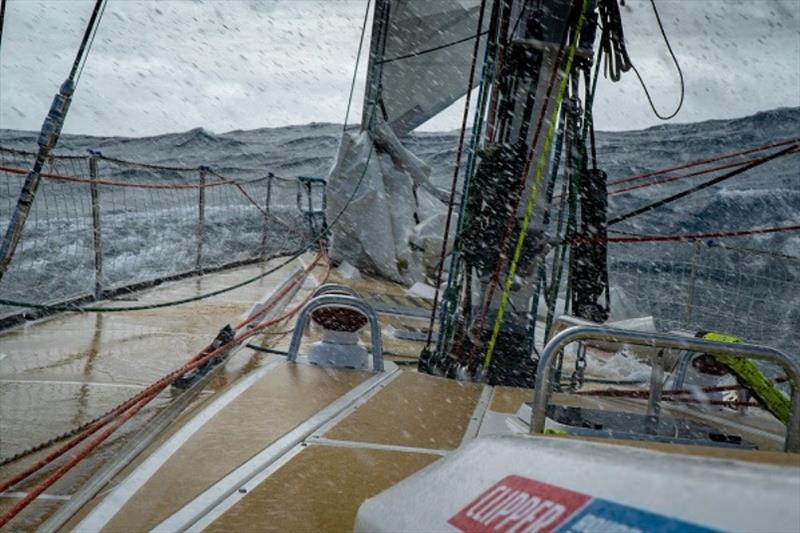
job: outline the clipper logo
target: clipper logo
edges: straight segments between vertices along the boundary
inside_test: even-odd
[[[712,529],[702,526],[565,489],[519,476],[510,475],[492,486],[450,519],[448,523],[466,533],[492,532],[505,533],[546,533],[550,532],[567,533],[641,533],[645,531],[652,533],[714,533]]]
[[[522,533],[551,532],[590,500],[590,496],[567,490],[519,476],[511,475],[501,480],[482,494],[447,522],[466,533],[490,531],[509,533]]]

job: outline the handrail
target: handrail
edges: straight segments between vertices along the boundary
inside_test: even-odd
[[[363,299],[357,291],[351,287],[346,285],[333,283],[328,283],[315,288],[311,297],[312,299],[323,294],[333,293],[337,293],[351,296],[356,298]]]
[[[382,343],[380,325],[375,310],[363,299],[340,294],[322,294],[309,301],[299,313],[288,351],[287,360],[291,362],[296,361],[304,330],[310,318],[312,312],[318,308],[335,306],[348,308],[362,313],[368,319],[371,328],[373,371],[378,372],[384,372]]]
[[[657,348],[670,348],[743,357],[776,363],[785,370],[792,386],[791,409],[786,432],[785,451],[796,453],[800,452],[800,362],[775,349],[758,345],[725,343],[696,338],[668,334],[632,331],[596,325],[580,325],[568,328],[551,339],[544,348],[539,359],[535,381],[530,428],[531,433],[543,433],[545,428],[546,409],[552,384],[551,369],[556,356],[568,344],[583,340],[596,340],[621,343],[626,343]]]

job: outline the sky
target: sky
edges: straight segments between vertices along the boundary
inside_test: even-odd
[[[367,0],[336,1],[288,0],[109,0],[65,125],[64,132],[98,135],[144,136],[200,128],[215,132],[310,123],[343,121]],[[781,106],[800,106],[800,0],[657,0],[658,9],[686,79],[686,102],[674,122],[738,117]],[[68,73],[94,0],[8,0],[0,50],[0,128],[38,130],[56,90]],[[679,78],[656,24],[649,0],[627,0],[622,15],[630,56],[642,74],[662,115],[671,113],[679,99]],[[658,124],[632,71],[616,84],[601,78],[595,105],[595,122],[600,130],[638,129]],[[458,128],[464,99],[421,127],[431,132]],[[357,121],[360,116],[368,33],[349,120]]]

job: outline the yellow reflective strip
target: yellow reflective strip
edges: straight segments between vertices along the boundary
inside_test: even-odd
[[[790,413],[790,403],[788,398],[769,380],[763,374],[751,360],[741,357],[719,354],[712,354],[717,361],[727,366],[761,402],[770,412],[785,424],[788,424]],[[710,332],[703,335],[704,339],[720,342],[733,343],[742,343],[742,339],[736,337],[714,332]]]

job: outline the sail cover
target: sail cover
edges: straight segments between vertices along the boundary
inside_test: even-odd
[[[449,106],[466,93],[475,42],[480,9],[480,0],[383,0],[385,15],[380,21],[376,7],[376,21],[373,25],[373,39],[369,73],[373,83],[369,83],[380,96],[380,112],[398,137],[402,137]],[[486,40],[482,37],[478,55],[473,86],[478,85]],[[483,32],[488,28],[490,16],[485,13]],[[367,90],[367,101],[374,100],[376,93]],[[365,118],[367,117],[369,105],[365,105]]]

